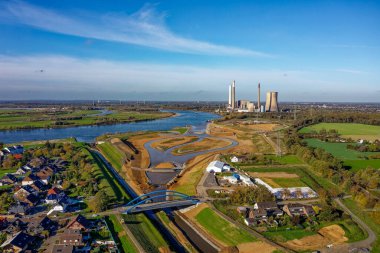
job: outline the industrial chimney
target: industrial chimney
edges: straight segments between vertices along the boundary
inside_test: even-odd
[[[258,109],[260,113],[261,109],[260,96],[261,91],[260,93],[260,83],[258,83]]]

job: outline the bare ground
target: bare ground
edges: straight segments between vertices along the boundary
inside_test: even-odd
[[[253,177],[266,178],[299,178],[299,176],[297,174],[284,172],[249,172],[248,174]]]
[[[240,244],[237,247],[239,251],[239,253],[250,253],[254,252],[267,253],[271,253],[277,249],[277,248],[267,243],[260,241],[256,241],[258,242],[252,242]]]

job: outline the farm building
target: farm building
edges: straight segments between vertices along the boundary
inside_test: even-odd
[[[207,166],[206,171],[209,172],[220,173],[226,171],[230,171],[231,169],[231,167],[227,164],[224,163],[220,161],[213,161]]]

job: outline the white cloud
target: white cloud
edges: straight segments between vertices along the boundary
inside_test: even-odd
[[[9,22],[13,22],[57,33],[108,41],[139,45],[168,51],[197,54],[221,55],[244,56],[271,57],[273,56],[262,52],[230,46],[220,45],[198,40],[183,37],[172,32],[165,24],[165,16],[161,13],[157,13],[153,5],[147,5],[135,13],[130,15],[110,13],[100,15],[94,13],[77,15],[74,13],[64,15],[52,10],[31,5],[21,1],[4,1],[1,5],[0,18]]]
[[[339,68],[341,69],[336,69],[337,72],[340,72],[352,74],[368,74],[368,72],[363,71],[359,70],[349,69]]]

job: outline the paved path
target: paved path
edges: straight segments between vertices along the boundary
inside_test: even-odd
[[[333,246],[335,247],[328,249],[321,249],[321,252],[332,252],[337,253],[346,252],[350,252],[350,250],[357,248],[364,248],[371,249],[371,246],[377,238],[376,235],[370,227],[365,223],[349,209],[347,208],[339,198],[335,198],[334,200],[344,211],[350,215],[354,222],[356,222],[363,230],[367,232],[368,236],[365,240],[360,241],[351,243],[347,243],[342,245]]]

